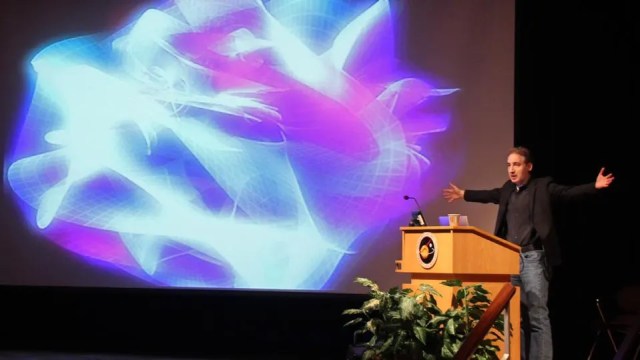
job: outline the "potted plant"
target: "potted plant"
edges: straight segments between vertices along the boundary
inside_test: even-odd
[[[443,311],[438,305],[436,297],[443,297],[431,285],[423,284],[417,290],[393,288],[388,291],[382,291],[376,283],[366,278],[357,277],[354,281],[369,289],[370,298],[363,302],[360,308],[344,310],[342,314],[353,317],[344,325],[356,327],[354,338],[362,340],[362,360],[372,360],[392,359],[396,360],[421,359],[437,360],[442,359],[452,359],[467,336],[490,304],[489,294],[481,284],[463,286],[461,281],[457,280],[442,281],[443,285],[457,288],[451,306]],[[483,340],[473,355],[473,359],[481,360],[498,359],[499,348],[494,343],[503,340],[503,316],[495,323],[489,336]]]

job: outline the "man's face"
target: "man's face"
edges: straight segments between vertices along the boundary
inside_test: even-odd
[[[509,179],[515,184],[519,186],[524,185],[528,180],[530,176],[530,172],[532,168],[532,163],[525,162],[525,158],[519,154],[513,153],[508,156],[507,163]]]

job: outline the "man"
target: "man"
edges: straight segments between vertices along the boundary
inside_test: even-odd
[[[552,336],[548,305],[549,284],[551,267],[560,263],[560,255],[556,229],[553,222],[552,205],[556,200],[572,198],[594,193],[599,189],[608,187],[614,179],[612,174],[604,175],[604,167],[598,173],[595,183],[573,186],[567,186],[554,183],[551,178],[532,178],[531,173],[533,166],[529,150],[523,147],[515,147],[508,151],[507,168],[509,180],[500,187],[490,190],[464,190],[453,184],[443,190],[443,196],[450,202],[460,199],[471,202],[490,203],[499,205],[494,234],[520,246],[520,275],[512,275],[512,283],[521,288],[521,320],[522,360],[553,360]]]

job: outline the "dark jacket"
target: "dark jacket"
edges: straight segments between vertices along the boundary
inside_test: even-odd
[[[556,183],[549,177],[542,178],[531,178],[526,186],[532,191],[530,204],[532,217],[531,221],[534,229],[541,238],[546,256],[551,265],[558,265],[561,261],[560,250],[557,232],[554,224],[552,207],[554,202],[596,193],[595,183],[572,186],[561,185]],[[516,187],[511,181],[507,181],[502,187],[489,190],[465,190],[464,200],[469,202],[492,203],[499,205],[494,234],[501,238],[506,238],[507,232],[506,212],[510,196]]]

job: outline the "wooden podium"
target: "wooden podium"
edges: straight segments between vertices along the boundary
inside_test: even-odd
[[[402,239],[402,259],[396,262],[396,272],[411,274],[410,284],[403,284],[403,288],[417,289],[420,284],[429,284],[444,296],[437,301],[439,305],[444,311],[450,305],[456,289],[441,284],[443,280],[460,279],[465,285],[482,283],[492,299],[496,295],[505,283],[509,283],[511,275],[519,273],[519,246],[474,227],[468,226],[418,226],[414,227],[401,227]],[[510,359],[520,360],[520,290],[517,286],[516,292],[509,304],[508,320],[512,329],[508,344],[500,343],[501,351],[499,355],[502,359],[506,349]]]

